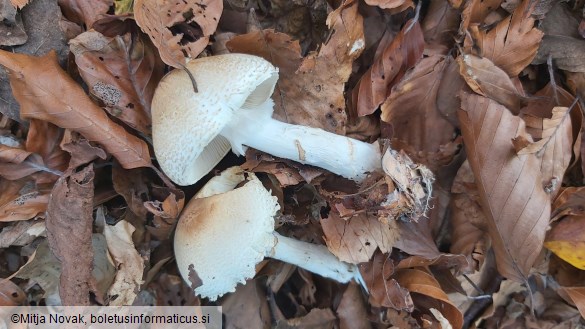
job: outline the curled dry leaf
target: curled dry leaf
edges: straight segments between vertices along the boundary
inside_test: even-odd
[[[374,216],[370,216],[364,213],[353,216],[347,219],[342,219],[335,211],[331,211],[328,218],[321,219],[324,236],[325,241],[329,250],[342,261],[349,263],[356,264],[369,261],[378,247],[383,253],[390,253],[399,234],[395,221],[391,220],[386,223],[382,223]]]
[[[371,261],[359,265],[360,272],[366,284],[369,294],[369,303],[375,307],[389,307],[398,310],[404,310],[411,312],[414,308],[413,302],[408,290],[401,287],[397,281],[392,276],[395,270],[394,265],[388,254],[384,254],[377,252]]]
[[[70,20],[81,25],[85,24],[86,29],[89,30],[93,25],[101,16],[106,14],[114,3],[113,0],[94,0],[90,1],[80,0],[58,0],[59,5],[65,16]]]
[[[356,112],[357,116],[363,116],[371,114],[385,101],[391,93],[392,87],[398,83],[408,70],[415,66],[422,56],[425,44],[422,30],[418,22],[410,20],[386,47],[382,49],[378,48],[376,52],[376,56],[371,67],[363,74],[357,85],[353,90],[352,100],[353,104],[353,108]],[[379,46],[386,45],[382,41]],[[389,36],[389,31],[385,33]]]
[[[121,127],[108,118],[107,114],[90,100],[81,87],[60,68],[57,62],[56,54],[52,52],[40,58],[26,55],[0,51],[0,64],[8,68],[13,92],[21,107],[21,117],[26,118],[34,118],[50,122],[62,128],[69,128],[80,133],[89,140],[99,143],[111,154],[116,157],[122,166],[127,169],[151,166],[149,151],[145,142],[127,132]]]
[[[75,169],[96,159],[106,159],[108,154],[101,148],[91,145],[88,140],[79,135],[79,134],[67,129],[65,132],[63,139],[60,145],[63,150],[71,154],[71,159],[69,165],[69,169]]]
[[[114,225],[106,225],[104,229],[104,233],[107,242],[108,250],[114,261],[117,272],[114,281],[110,287],[108,293],[110,300],[109,306],[118,306],[131,305],[136,297],[140,286],[143,282],[142,277],[143,277],[144,265],[142,258],[136,249],[132,240],[132,234],[135,229],[131,224],[123,220]]]
[[[185,198],[182,191],[179,190],[174,192],[170,192],[169,196],[162,202],[156,201],[145,202],[144,206],[149,212],[154,213],[153,226],[147,226],[147,230],[156,238],[161,241],[169,239],[172,233],[172,231],[184,206]],[[177,193],[178,197],[174,194]]]
[[[559,189],[566,170],[571,164],[571,159],[575,164],[580,156],[582,120],[582,111],[580,102],[574,103],[574,98],[571,94],[559,87],[555,88],[549,84],[535,94],[536,98],[523,108],[521,115],[526,124],[526,130],[536,142],[527,146],[523,151],[535,151],[537,156],[541,161],[541,171],[546,190],[554,199]]]
[[[86,306],[90,305],[90,292],[95,290],[95,284],[92,274],[93,251],[91,246],[93,217],[94,175],[93,166],[89,166],[79,172],[61,177],[54,186],[49,202],[47,212],[46,226],[49,245],[54,254],[61,264],[60,285],[59,291],[63,305],[71,305]]]
[[[423,312],[429,312],[430,308],[434,308],[440,310],[444,317],[448,319],[450,324],[456,329],[462,328],[463,324],[463,314],[449,299],[438,283],[431,274],[419,269],[403,269],[397,271],[394,276],[398,283],[410,292],[416,307]]]
[[[223,7],[223,0],[195,0],[171,1],[147,0],[136,0],[134,4],[134,15],[137,23],[146,34],[148,34],[154,45],[158,48],[161,59],[167,64],[176,68],[183,68],[188,58],[196,58],[208,44],[209,38],[216,30]]]
[[[472,90],[479,94],[490,98],[503,105],[514,113],[518,113],[522,104],[522,98],[515,85],[505,72],[487,58],[481,58],[474,55],[469,55],[465,54],[458,57],[458,61],[460,68],[460,73]]]
[[[534,154],[517,155],[512,145],[512,137],[526,135],[524,122],[519,118],[514,116],[503,106],[490,99],[477,95],[471,95],[464,93],[462,97],[462,108],[458,113],[470,165],[473,171],[478,188],[482,206],[488,218],[488,230],[496,256],[497,268],[502,275],[515,281],[524,282],[541,249],[550,214],[550,198],[544,189],[539,160]]]
[[[534,20],[531,15],[535,2],[530,0],[523,0],[519,6],[515,9],[512,15],[499,22],[495,27],[488,31],[481,30],[478,24],[472,24],[469,26],[470,34],[473,40],[465,39],[465,46],[468,53],[473,49],[477,49],[478,55],[486,58],[492,61],[495,65],[499,67],[511,77],[517,76],[533,59],[536,55],[540,42],[543,36],[543,32],[534,27]]]
[[[155,87],[163,75],[164,65],[150,46],[150,42],[142,40],[145,35],[133,36],[129,33],[109,38],[96,31],[92,30],[81,34],[74,39],[70,40],[71,51],[75,56],[75,61],[83,78],[92,94],[103,101],[109,113],[135,129],[146,135],[150,135],[151,127],[150,105]]]

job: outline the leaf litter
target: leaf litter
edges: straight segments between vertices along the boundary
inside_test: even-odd
[[[227,328],[423,328],[514,327],[547,328],[583,325],[585,310],[585,237],[582,144],[583,114],[581,99],[585,88],[582,45],[583,2],[518,1],[322,1],[191,1],[173,2],[105,0],[95,1],[58,0],[61,13],[49,12],[59,28],[46,29],[50,46],[39,45],[38,33],[27,27],[31,13],[41,1],[5,1],[4,23],[24,24],[26,34],[4,39],[0,62],[10,77],[0,83],[4,105],[0,107],[0,256],[7,267],[0,271],[0,305],[43,303],[50,305],[123,305],[155,303],[159,305],[223,305]],[[273,96],[276,119],[378,143],[384,156],[379,170],[360,182],[349,181],[317,168],[249,149],[245,159],[228,156],[203,181],[191,187],[176,188],[159,169],[152,153],[150,102],[159,79],[171,69],[183,69],[188,60],[227,52],[246,53],[263,57],[280,70]],[[217,302],[200,299],[178,275],[172,247],[173,231],[184,207],[210,177],[235,164],[255,173],[281,204],[275,225],[280,234],[326,247],[340,260],[357,265],[366,285],[342,284],[268,258],[257,267],[257,275]]]

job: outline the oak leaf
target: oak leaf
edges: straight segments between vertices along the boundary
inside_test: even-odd
[[[177,1],[163,0],[136,0],[134,4],[134,14],[136,22],[146,34],[148,34],[154,45],[158,48],[161,59],[167,64],[176,68],[183,68],[188,58],[196,58],[208,44],[209,38],[216,30],[223,7],[223,0],[189,0]]]
[[[89,140],[100,144],[121,163],[124,168],[151,167],[148,147],[145,142],[127,132],[121,127],[108,118],[107,114],[90,100],[81,87],[74,82],[59,66],[56,59],[56,54],[52,52],[40,58],[26,55],[0,51],[0,64],[8,68],[13,92],[21,107],[21,117],[26,118],[33,118],[48,121],[62,128],[69,128],[80,133]]]
[[[526,136],[525,125],[521,118],[512,115],[505,107],[490,99],[477,95],[464,94],[462,96],[462,107],[458,114],[469,160],[478,188],[482,207],[488,218],[487,224],[488,230],[496,257],[498,271],[505,277],[524,283],[531,268],[541,250],[550,215],[550,198],[544,189],[539,160],[534,154],[517,155],[510,140],[517,136]]]

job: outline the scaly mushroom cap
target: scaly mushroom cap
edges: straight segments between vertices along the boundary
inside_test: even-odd
[[[198,92],[194,92],[192,83],[186,71],[175,69],[164,77],[156,88],[151,107],[154,151],[162,170],[176,183],[182,185],[193,184],[210,171],[230,150],[230,143],[219,134],[231,119],[234,111],[255,107],[266,102],[271,96],[278,77],[278,69],[262,58],[243,54],[227,54],[191,60],[186,66],[193,76],[197,84]]]
[[[201,280],[201,285],[195,289],[195,293],[214,300],[226,293],[235,291],[236,285],[255,275],[255,267],[265,256],[267,251],[274,247],[276,242],[274,235],[274,217],[279,207],[276,197],[272,196],[264,187],[254,174],[250,174],[250,180],[243,186],[227,192],[204,198],[193,198],[183,211],[176,229],[174,244],[176,260],[180,272],[186,283]]]

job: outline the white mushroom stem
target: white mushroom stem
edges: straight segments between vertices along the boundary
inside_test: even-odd
[[[272,250],[268,252],[266,256],[292,264],[322,276],[333,279],[339,282],[346,283],[354,279],[365,287],[360,273],[356,265],[346,263],[341,261],[335,256],[324,245],[318,245],[300,241],[286,237],[274,232],[273,234],[277,241]]]
[[[243,154],[245,150],[242,146],[248,146],[275,156],[322,168],[349,179],[360,181],[365,178],[367,173],[381,169],[381,153],[377,144],[371,144],[325,131],[321,129],[285,123],[271,118],[268,113],[272,113],[272,100],[260,106],[266,108],[265,115],[259,115],[258,112],[248,110],[247,113],[239,113],[237,119],[224,128],[221,134],[229,140],[232,145],[232,150],[237,154]]]

